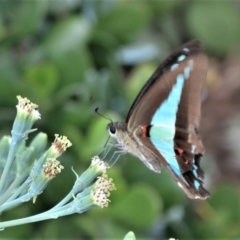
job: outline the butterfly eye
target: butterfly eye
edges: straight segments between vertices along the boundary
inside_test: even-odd
[[[111,134],[115,134],[116,132],[116,127],[112,124],[110,124],[109,127],[109,131]]]

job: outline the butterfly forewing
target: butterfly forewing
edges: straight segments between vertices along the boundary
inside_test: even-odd
[[[129,129],[133,128],[137,126],[137,122],[140,122],[140,119],[144,118],[150,122],[152,115],[143,114],[143,108],[140,107],[143,102],[146,102],[144,110],[147,110],[153,112],[161,105],[161,103],[165,101],[171,91],[172,87],[176,82],[176,78],[179,72],[183,71],[183,65],[186,65],[189,60],[195,56],[199,56],[200,55],[204,56],[202,49],[202,45],[200,41],[196,40],[189,42],[177,49],[159,66],[155,72],[151,77],[146,83],[136,98],[131,107],[128,113],[126,120]],[[152,99],[151,103],[146,101],[145,101],[147,92],[149,92],[151,88],[151,93],[156,92],[156,96]],[[174,70],[174,66],[176,66],[177,62],[181,62],[180,68]],[[182,61],[177,60],[179,59],[181,60],[181,56],[186,56]],[[202,81],[200,78],[199,80],[202,86]],[[155,84],[158,84],[159,88],[157,88]],[[139,114],[136,113],[140,110]],[[155,103],[152,107],[152,103]],[[148,110],[149,107],[152,110]],[[137,120],[135,115],[137,115]]]

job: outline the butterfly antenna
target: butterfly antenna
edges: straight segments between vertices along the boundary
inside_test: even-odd
[[[97,107],[95,110],[96,113],[100,116],[106,119],[111,122],[114,122],[112,120],[109,116],[102,114],[104,113],[99,112],[99,108]]]

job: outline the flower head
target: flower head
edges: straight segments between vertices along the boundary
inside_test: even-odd
[[[114,190],[116,190],[116,188],[111,178],[108,178],[107,174],[103,174],[100,178],[99,176],[97,181],[96,181],[94,189],[91,191],[91,195],[93,198],[95,206],[96,205],[100,206],[101,208],[106,207],[109,205],[107,204],[111,201],[107,198],[110,196],[110,192]]]
[[[12,140],[14,143],[19,141],[23,141],[27,139],[29,133],[35,130],[31,129],[36,120],[40,119],[40,114],[38,110],[37,109],[38,106],[26,98],[22,98],[21,96],[17,96],[18,102],[16,106],[17,110],[17,115],[14,121],[12,131],[11,130],[12,136]]]
[[[92,159],[92,161],[90,167],[92,168],[96,168],[96,170],[97,172],[106,173],[107,169],[109,168],[108,164],[100,159],[99,156],[94,156]]]
[[[38,107],[38,105],[33,103],[28,99],[26,98],[22,98],[21,96],[17,96],[18,101],[18,105],[17,103],[16,107],[19,113],[26,115],[31,115],[32,118],[36,120],[39,119],[40,119],[40,114],[38,110],[36,110]]]
[[[107,163],[106,163],[99,158],[98,156],[94,156],[92,159],[92,161],[90,167],[78,177],[76,181],[74,186],[74,190],[75,194],[81,191],[92,182],[100,175],[101,175],[107,171],[108,167]]]
[[[43,173],[46,177],[50,179],[55,177],[56,175],[60,173],[63,168],[64,170],[64,168],[60,163],[60,161],[59,161],[54,158],[48,158],[46,163],[43,166]]]
[[[102,174],[102,176],[98,177],[98,178],[94,185],[92,185],[86,188],[81,192],[77,194],[77,195],[72,203],[71,207],[71,211],[81,213],[90,209],[95,206],[100,206],[101,208],[106,207],[107,207],[110,200],[107,198],[111,195],[110,194],[111,191],[116,189],[116,188],[111,178],[109,179],[107,175],[108,174]]]
[[[32,180],[28,191],[31,196],[36,196],[42,193],[43,191],[46,187],[50,180],[57,176],[56,175],[60,173],[63,168],[64,168],[57,159],[53,158],[47,158],[45,163],[42,166],[42,168],[38,163],[38,161],[36,161],[32,171],[31,177],[31,181]],[[41,169],[38,168],[41,167]]]
[[[60,168],[59,162],[55,159],[65,151],[67,147],[71,146],[71,144],[67,137],[56,134],[56,137],[50,148],[43,154],[41,156],[38,160],[34,162],[33,168],[32,171],[34,176],[38,176],[42,174],[44,169],[45,173],[48,178],[51,177],[51,178],[55,176],[58,172],[60,172],[63,167],[61,166]],[[40,140],[42,139],[41,137]]]
[[[68,140],[66,136],[60,136],[59,134],[55,134],[55,139],[53,143],[52,144],[52,148],[56,155],[56,156],[60,156],[63,152],[65,152],[68,147],[72,146],[72,143]]]

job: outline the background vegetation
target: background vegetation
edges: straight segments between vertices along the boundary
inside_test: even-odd
[[[172,237],[179,239],[211,239],[215,238],[228,239],[240,237],[240,195],[239,191],[240,171],[240,46],[240,1],[163,1],[151,0],[147,1],[95,0],[76,1],[33,0],[31,1],[0,1],[0,135],[9,134],[15,114],[16,95],[26,96],[39,105],[42,116],[36,127],[49,135],[52,141],[55,133],[66,135],[74,145],[61,161],[65,168],[61,175],[54,180],[34,205],[24,204],[18,208],[3,214],[0,220],[5,220],[32,215],[49,208],[54,205],[65,195],[75,179],[71,166],[79,173],[89,165],[91,157],[99,153],[107,139],[106,126],[109,122],[95,113],[94,108],[99,107],[101,112],[119,121],[124,119],[133,100],[141,87],[161,61],[176,47],[189,40],[197,38],[202,40],[210,59],[209,72],[205,87],[202,111],[201,134],[207,150],[202,162],[206,174],[205,186],[210,190],[212,197],[205,201],[189,200],[165,170],[159,175],[150,171],[138,160],[128,155],[123,156],[110,171],[118,190],[113,193],[110,206],[106,209],[94,209],[84,214],[7,229],[1,233],[1,237],[44,238],[66,238],[99,239],[122,238],[130,230],[134,231],[137,238],[151,238],[160,239]]]

